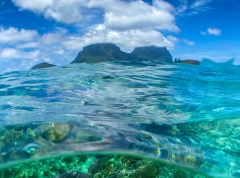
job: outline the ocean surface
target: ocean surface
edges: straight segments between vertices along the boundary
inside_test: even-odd
[[[73,64],[43,69],[6,73],[0,76],[0,166],[4,167],[29,160],[82,153],[119,153],[133,155],[139,155],[161,161],[161,162],[191,169],[214,177],[240,177],[240,66],[233,66],[233,60],[223,63],[216,63],[204,58],[199,66],[184,64],[170,64],[158,62],[111,62],[92,64]]]

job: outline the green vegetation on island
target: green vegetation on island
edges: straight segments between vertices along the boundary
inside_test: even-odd
[[[101,62],[120,61],[146,61],[153,60],[172,63],[172,57],[166,47],[157,47],[153,46],[145,47],[136,47],[132,53],[128,53],[121,51],[119,47],[114,44],[110,43],[100,43],[98,44],[94,44],[84,47],[82,51],[78,53],[77,57],[70,63],[97,63]],[[50,67],[55,66],[44,62],[33,67],[32,69],[36,69]]]
[[[137,56],[146,60],[154,60],[159,61],[172,63],[172,57],[170,53],[169,52],[166,47],[159,47],[153,46],[149,46],[147,47],[136,47],[131,54],[133,54]]]
[[[71,63],[71,64],[78,63],[97,63],[101,62],[120,61],[158,61],[170,63],[173,63],[172,55],[170,53],[167,49],[166,47],[147,46],[143,47],[137,47],[131,52],[133,53],[128,53],[121,51],[119,47],[114,44],[110,43],[97,43],[99,44],[94,44],[84,47],[82,51],[79,52],[77,56]],[[56,66],[45,62],[34,66],[34,67],[30,69],[37,69],[51,67]],[[201,64],[199,63],[201,62],[194,60],[182,60],[184,61],[179,60],[176,62],[176,58],[175,63],[181,63],[197,65]]]
[[[96,63],[100,62],[119,61],[140,61],[144,60],[140,58],[135,55],[126,53],[120,50],[121,49],[114,44],[108,43],[102,43],[100,44],[93,44],[83,48],[83,51],[79,52],[78,56],[76,58],[72,63]]]
[[[31,70],[35,69],[46,68],[52,67],[55,66],[55,65],[44,62],[39,64],[38,64],[31,68]]]
[[[193,60],[183,60],[179,63],[182,63],[194,65],[199,65],[201,63],[199,61]]]

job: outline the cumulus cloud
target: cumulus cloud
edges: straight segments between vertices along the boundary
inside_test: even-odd
[[[206,35],[208,34],[204,31],[200,31],[200,34],[202,35]]]
[[[98,7],[104,9],[105,13],[104,18],[104,22],[105,26],[109,28],[114,30],[123,31],[133,29],[154,29],[167,30],[177,32],[179,32],[179,28],[174,24],[175,20],[174,15],[170,12],[174,12],[174,7],[168,3],[160,0],[153,0],[152,6],[142,1],[134,1],[128,2],[116,0],[104,0],[100,1],[96,0],[92,0],[89,4],[89,7]]]
[[[221,30],[217,28],[213,28],[212,30],[212,28],[208,28],[207,30],[209,35],[210,34],[211,34],[219,36],[221,35]]]
[[[5,29],[1,28],[0,31],[0,43],[14,43],[24,41],[31,41],[37,34],[38,36],[38,34],[36,30],[27,30],[23,29],[19,30],[17,28],[11,27],[9,29]]]
[[[190,41],[186,39],[182,39],[182,41],[189,45],[195,45],[195,42],[194,41]]]
[[[1,60],[16,59],[32,59],[37,58],[40,54],[40,50],[36,50],[31,52],[26,52],[12,48],[5,48],[0,51],[0,58]]]
[[[73,0],[69,1],[63,0],[53,0],[53,2],[52,6],[48,7],[44,13],[44,16],[48,18],[52,18],[60,22],[63,22],[69,24],[73,23],[78,22],[83,19],[83,17],[81,13],[81,9],[86,5],[87,1],[85,0]]]
[[[42,12],[49,6],[51,6],[53,4],[53,0],[12,0],[13,3],[17,6],[21,7],[23,9],[28,9],[33,11]]]
[[[165,46],[169,49],[172,49],[174,47],[174,43],[170,40],[166,38],[159,32],[154,30],[148,31],[135,30],[123,31],[117,31],[106,28],[106,26],[102,24],[91,29],[88,33],[80,37],[71,36],[64,40],[62,43],[65,47],[65,48],[70,49],[80,50],[85,46],[95,43],[101,43],[106,42],[113,43],[120,47],[123,51],[130,52],[135,48],[133,47],[144,46],[154,45],[157,46]]]
[[[104,24],[109,28],[122,31],[126,30],[135,29],[144,29],[142,28],[154,29],[167,30],[175,32],[180,32],[179,28],[175,24],[174,7],[170,4],[164,1],[160,0],[153,0],[152,6],[142,1],[133,1],[129,2],[118,0],[73,0],[69,1],[63,0],[34,0],[33,2],[28,0],[12,0],[14,4],[18,6],[22,9],[26,9],[38,12],[43,14],[46,18],[50,18],[54,19],[59,22],[68,23],[66,24],[77,23],[83,19],[82,13],[84,9],[99,8],[104,10]]]
[[[88,0],[72,0],[68,1],[64,0],[12,0],[13,3],[21,9],[25,9],[30,10],[37,13],[42,13],[46,18],[50,18],[54,19],[59,22],[63,22],[68,24],[78,22],[82,19],[81,8],[86,6]]]

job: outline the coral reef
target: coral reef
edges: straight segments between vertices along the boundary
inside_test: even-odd
[[[69,171],[65,173],[64,173],[59,176],[55,177],[56,178],[92,178],[90,176],[85,173],[81,172],[73,171]]]
[[[136,172],[133,176],[133,178],[156,178],[156,177],[158,173],[157,167],[152,163],[149,163],[151,164],[141,166],[137,172],[136,170]]]
[[[49,122],[51,123],[42,124],[38,127],[36,129],[36,133],[37,131],[39,136],[40,134],[42,137],[43,138],[50,141],[55,142],[61,141],[63,139],[69,134],[70,130],[70,125],[66,123],[57,123]]]
[[[89,166],[88,173],[94,174],[97,173],[100,167],[101,163],[103,160],[100,158],[96,160]]]
[[[180,170],[177,170],[174,174],[174,178],[187,178],[187,176],[185,172]]]
[[[0,169],[0,177],[15,178],[188,178],[208,178],[205,175],[199,174],[173,166],[168,165],[148,159],[144,159],[136,157],[116,154],[114,155],[110,154],[102,155],[92,155],[82,155],[68,156],[55,158],[51,158],[43,160],[36,160],[31,162],[20,164],[2,169]]]

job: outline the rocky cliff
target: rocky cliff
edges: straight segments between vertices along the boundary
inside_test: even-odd
[[[149,46],[147,47],[139,47],[135,48],[133,52],[131,54],[137,55],[138,57],[143,58],[147,60],[152,60],[166,62],[172,63],[172,57],[170,53],[169,52],[166,47],[161,47]]]
[[[141,60],[141,59],[134,55],[126,53],[121,51],[119,47],[118,48],[115,44],[107,43],[102,43],[100,44],[93,44],[83,48],[83,49],[78,55],[74,61],[71,62],[74,63],[96,63],[100,62],[117,61],[137,61]]]

